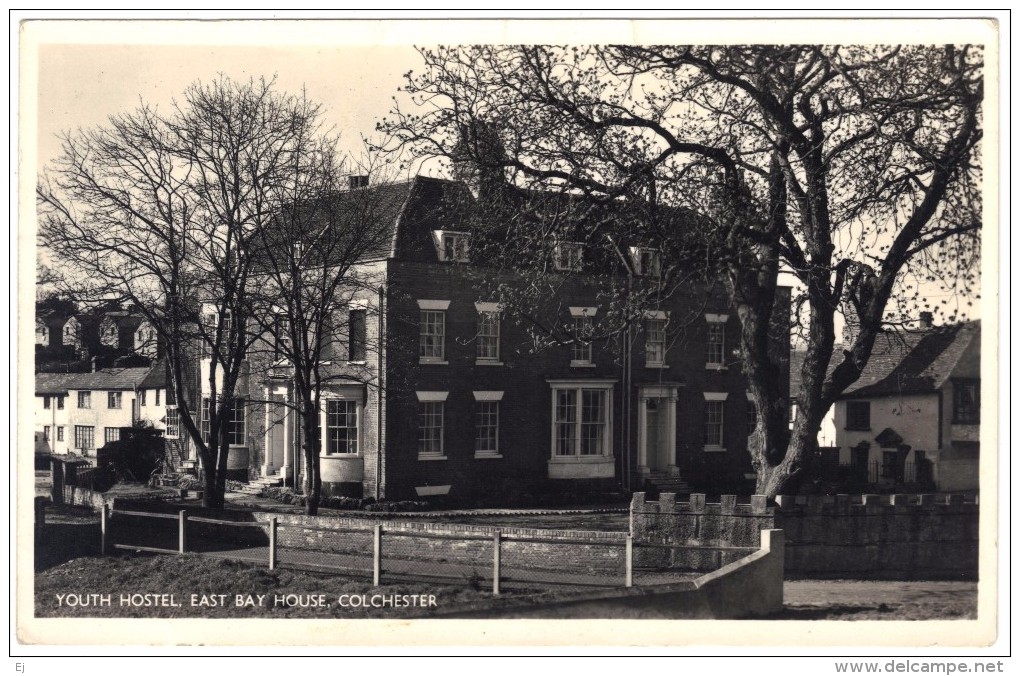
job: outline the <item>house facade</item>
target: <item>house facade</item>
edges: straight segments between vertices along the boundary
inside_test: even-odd
[[[934,328],[926,316],[918,329],[904,332],[887,332],[877,337],[873,353],[860,379],[845,392],[833,407],[840,464],[858,468],[862,476],[866,470],[869,482],[891,486],[902,484],[920,484],[942,491],[977,491],[979,487],[980,421],[980,321]]]
[[[96,450],[109,442],[119,440],[121,428],[128,427],[141,420],[148,420],[158,429],[165,429],[165,385],[161,375],[152,373],[163,369],[161,363],[158,367],[100,369],[89,373],[36,373],[36,413],[36,453],[75,454],[93,458]]]
[[[755,418],[736,356],[739,322],[720,288],[685,288],[649,308],[625,329],[590,338],[537,344],[533,324],[507,311],[490,291],[493,278],[511,289],[529,283],[526,274],[494,269],[472,260],[469,240],[437,207],[446,192],[465,190],[455,182],[419,177],[405,184],[384,186],[393,222],[390,246],[362,260],[354,272],[363,282],[333,322],[341,328],[324,365],[320,461],[324,493],[400,499],[437,495],[496,498],[548,492],[638,489],[650,483],[688,481],[701,487],[753,481],[747,438]],[[236,392],[236,411],[230,426],[232,471],[245,462],[252,472],[294,486],[303,471],[292,385],[286,364],[253,358]],[[553,255],[557,292],[542,311],[545,323],[572,328],[575,338],[611,311],[606,290],[620,288],[625,280],[619,269],[583,268],[585,247],[556,248],[540,255]],[[630,284],[659,273],[655,252],[631,249]],[[789,359],[789,334],[777,331],[776,359]],[[779,289],[778,307],[789,307],[789,289]],[[199,385],[205,388],[206,359]]]

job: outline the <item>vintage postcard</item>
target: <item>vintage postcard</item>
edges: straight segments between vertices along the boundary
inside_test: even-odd
[[[1008,572],[1000,562],[999,343],[999,25],[981,18],[715,20],[666,17],[562,19],[91,20],[24,17],[19,26],[17,521],[17,640],[27,655],[55,646],[421,646],[730,646],[729,651],[947,648],[980,651],[995,644]]]

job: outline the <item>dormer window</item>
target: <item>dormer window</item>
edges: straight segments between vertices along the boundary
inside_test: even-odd
[[[575,242],[560,242],[555,245],[554,252],[554,269],[561,271],[581,271],[583,252],[583,245]]]
[[[440,230],[435,230],[433,234],[440,262],[469,262],[469,238],[468,233]]]
[[[661,273],[661,252],[656,249],[645,247],[631,247],[630,251],[635,274],[642,276],[653,277],[658,277]]]

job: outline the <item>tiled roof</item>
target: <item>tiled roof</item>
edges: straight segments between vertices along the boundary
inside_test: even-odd
[[[40,390],[40,378],[45,383],[59,383],[63,388],[60,392],[65,392],[69,389],[82,390],[132,390],[150,373],[150,367],[138,367],[134,368],[115,368],[101,369],[95,372],[62,374],[50,373],[42,373],[36,374],[36,394],[49,393]],[[60,380],[52,377],[61,376]],[[53,384],[49,384],[45,386],[53,387]]]
[[[73,379],[85,374],[77,373],[52,373],[44,372],[35,374],[35,391],[36,395],[52,394],[66,394],[68,391],[68,383],[73,381]]]
[[[166,364],[164,360],[159,360],[154,362],[148,373],[138,385],[139,388],[146,389],[161,389],[166,387]]]
[[[923,330],[899,331],[885,331],[876,338],[872,354],[859,379],[845,390],[840,398],[880,396],[934,392],[942,387],[973,340],[980,340],[980,320],[966,323]],[[792,352],[790,361],[791,395],[799,391],[801,380],[801,371],[806,352],[797,350]],[[829,368],[830,372],[844,358],[838,345]]]
[[[975,321],[950,326],[938,327],[923,331],[899,332],[888,332],[881,335],[876,340],[873,352],[859,380],[846,389],[842,397],[864,397],[935,392],[943,386],[972,341],[980,338],[980,321]]]

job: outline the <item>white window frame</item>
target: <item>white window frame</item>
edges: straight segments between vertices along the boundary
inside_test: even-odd
[[[91,410],[91,390],[80,390],[77,394],[77,409]]]
[[[730,315],[724,314],[706,314],[705,317],[707,323],[705,367],[711,370],[726,370],[726,333],[725,326]],[[713,353],[715,344],[719,346],[719,350],[718,361],[713,361]],[[713,341],[713,331],[719,331],[720,342]]]
[[[446,339],[446,314],[451,302],[447,300],[418,300],[419,312],[419,364],[426,364],[443,365],[448,364],[445,351]],[[426,313],[434,313],[439,315],[442,321],[441,325],[442,333],[438,335],[440,351],[440,355],[423,355],[426,335],[424,331],[426,326]]]
[[[646,368],[668,368],[666,361],[667,344],[666,329],[668,322],[668,313],[664,311],[647,311],[644,313],[645,319],[645,364]],[[651,344],[650,339],[652,335],[651,326],[651,322],[661,322],[661,336],[660,359],[657,361],[649,357],[649,348]]]
[[[476,302],[475,307],[478,317],[478,323],[476,355],[476,365],[503,365],[500,359],[501,351],[500,347],[501,335],[501,317],[502,307],[499,303],[487,302]],[[481,355],[483,339],[494,341],[495,355]],[[483,334],[486,317],[494,321],[494,334]]]
[[[232,405],[232,418],[221,420],[221,425],[227,425],[227,438],[229,447],[247,447],[247,400],[243,397],[233,397],[229,400]],[[203,397],[201,404],[201,426],[200,431],[206,443],[210,443],[211,426],[210,421],[210,397]],[[242,443],[232,443],[232,439],[236,439],[238,434],[230,427],[238,422],[233,416],[238,411],[237,402],[240,402],[241,419],[240,423],[241,427],[240,436]],[[224,402],[220,402],[221,410]]]
[[[729,393],[725,392],[704,392],[703,395],[706,403],[705,410],[703,437],[703,450],[706,452],[724,452],[727,450],[725,446],[725,403],[728,397]],[[718,435],[717,439],[719,443],[707,443],[707,427],[709,424],[718,425]],[[709,423],[708,414],[710,407],[714,408],[717,404],[720,417],[718,422]]]
[[[166,438],[178,439],[180,435],[180,417],[178,409],[176,405],[169,405],[166,407],[165,424],[165,429],[164,433]]]
[[[139,407],[147,407],[147,390],[144,388],[140,388],[138,391],[138,401]]]
[[[585,379],[581,380],[547,380],[551,388],[551,408],[550,455],[552,462],[603,462],[613,457],[614,453],[613,417],[614,405],[613,401],[615,380]],[[587,391],[599,392],[603,398],[605,419],[601,422],[602,430],[602,447],[599,454],[581,454],[584,426],[589,423],[584,423],[584,393]],[[574,409],[572,420],[561,423],[558,416],[559,394],[565,391],[570,391],[574,393],[572,405]],[[558,454],[559,426],[562,424],[573,424],[574,430],[571,439],[573,448],[571,453]]]
[[[107,408],[113,410],[118,410],[123,408],[123,393],[119,391],[108,391],[108,403]]]
[[[418,461],[444,460],[448,459],[445,453],[445,405],[449,392],[443,391],[416,391],[416,397],[419,403],[418,412],[418,427],[419,431],[418,444]],[[428,415],[428,410],[434,405],[438,405],[439,417],[439,451],[422,452],[422,445],[423,440],[421,433],[424,428],[421,424],[423,415]]]
[[[504,391],[474,391],[473,396],[476,403],[475,410],[475,423],[476,427],[475,444],[475,458],[479,459],[496,458],[502,458],[500,443],[500,403],[504,396]],[[494,404],[495,428],[494,434],[495,448],[482,450],[478,447],[480,439],[478,432],[481,428],[480,422],[483,414],[483,405],[491,405]]]
[[[112,442],[120,440],[120,428],[116,427],[104,427],[104,445]]]
[[[576,272],[581,271],[583,264],[583,257],[584,247],[583,243],[570,241],[561,241],[554,244],[553,257],[553,266],[555,270],[566,272]]]
[[[86,450],[95,449],[95,426],[85,425],[75,425],[74,449]],[[88,446],[81,443],[86,432],[87,432],[91,438],[92,445]]]
[[[582,333],[589,331],[593,326],[598,307],[590,307],[570,306],[569,310],[572,318],[572,331],[575,337],[575,341],[571,346],[571,357],[570,366],[574,368],[592,368],[596,365],[593,360],[593,340],[581,341],[576,337]]]
[[[432,233],[438,256],[439,262],[458,262],[465,263],[470,261],[470,234],[462,231],[440,230],[434,230]],[[449,254],[446,244],[449,239],[452,244],[452,255]]]
[[[56,427],[56,441],[60,442],[64,441],[64,426],[62,425]]]
[[[324,399],[321,414],[320,452],[323,456],[336,457],[360,457],[362,453],[362,430],[363,402],[361,397],[330,396]],[[354,406],[354,423],[355,437],[354,442],[355,452],[341,451],[332,451],[330,439],[330,405],[341,403]],[[344,427],[340,429],[352,429],[349,427]]]
[[[661,276],[662,261],[662,255],[660,250],[652,247],[630,247],[631,258],[634,269],[636,275],[650,277],[657,277]],[[645,262],[646,256],[652,265],[645,266]]]

